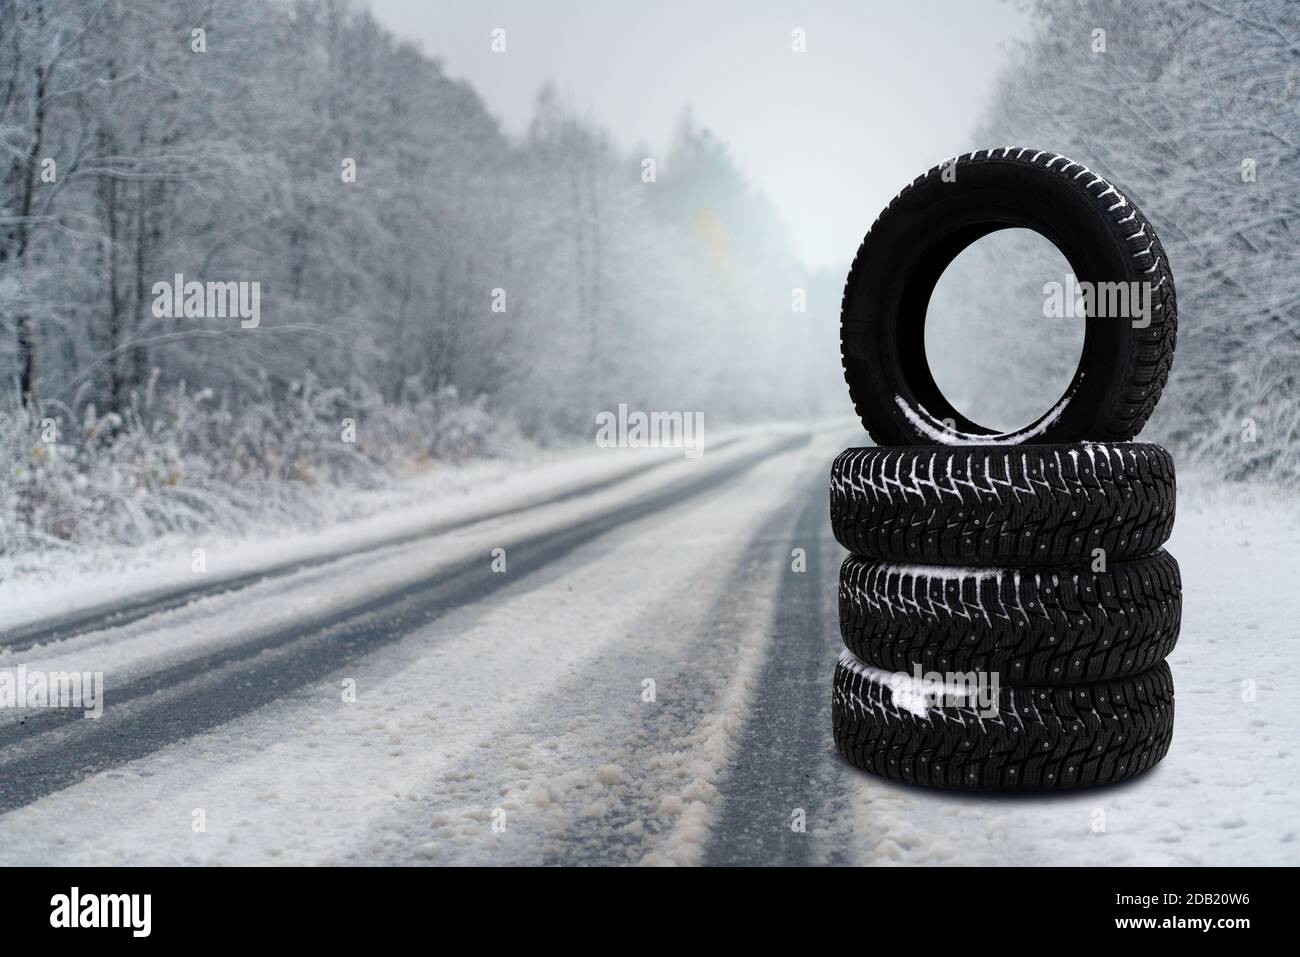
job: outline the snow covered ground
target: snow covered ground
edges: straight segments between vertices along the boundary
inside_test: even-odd
[[[123,570],[11,579],[0,585],[0,666],[104,671],[107,709],[99,721],[0,710],[0,863],[858,863],[1300,864],[1295,807],[1300,765],[1285,689],[1300,660],[1293,583],[1300,568],[1300,506],[1260,491],[1218,489],[1183,475],[1172,550],[1182,565],[1186,593],[1182,640],[1172,659],[1178,698],[1174,746],[1155,772],[1120,787],[1045,798],[979,798],[911,789],[856,771],[835,756],[830,733],[830,682],[838,649],[834,585],[842,552],[829,536],[824,489],[830,461],[854,433],[840,425],[810,432],[791,426],[739,432],[692,461],[675,452],[600,451],[509,474],[479,475],[475,485],[329,529],[263,543],[208,543],[208,577],[232,584],[135,617],[88,626],[73,606],[121,611],[139,594],[191,586],[189,542]]]

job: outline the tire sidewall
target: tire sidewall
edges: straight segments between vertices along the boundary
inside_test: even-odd
[[[1009,160],[991,159],[959,166],[954,183],[932,175],[907,191],[879,218],[863,247],[845,294],[842,322],[843,359],[850,390],[870,432],[884,445],[934,442],[899,406],[899,399],[913,409],[925,409],[935,420],[952,419],[958,431],[979,435],[1000,434],[963,416],[936,386],[924,350],[925,310],[938,277],[962,250],[989,232],[1004,228],[1028,228],[1045,237],[1062,252],[1078,282],[1141,282],[1141,273],[1104,208],[1087,190],[1089,174],[1076,180],[1043,167]],[[1136,336],[1130,320],[1092,316],[1085,321],[1085,340],[1077,372],[1062,398],[1070,396],[1053,421],[1039,420],[1028,428],[1035,444],[1107,438],[1104,423],[1127,379]]]

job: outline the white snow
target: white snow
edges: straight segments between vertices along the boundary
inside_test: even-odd
[[[192,549],[205,548],[205,581],[266,570],[280,564],[378,546],[400,535],[409,535],[453,521],[481,521],[507,510],[526,507],[595,482],[633,474],[650,465],[682,457],[679,449],[601,449],[592,447],[536,454],[530,458],[489,460],[458,466],[444,466],[381,491],[349,493],[349,513],[330,526],[280,531],[250,538],[200,537],[171,537],[134,549],[95,550],[79,556],[59,552],[38,560],[31,557],[0,559],[0,630],[42,620],[49,614],[64,614],[126,597],[195,584]],[[751,426],[716,430],[710,437],[712,447],[727,441],[751,441],[761,430]],[[777,424],[761,431],[789,431],[796,427]]]
[[[1024,428],[1008,432],[984,434],[968,433],[946,427],[918,402],[914,408],[900,395],[894,395],[895,403],[912,426],[934,443],[945,445],[1020,445],[1033,440],[1045,432],[1061,415],[1073,397],[1078,386],[1077,382],[1075,388],[1063,395],[1053,407],[1035,422]],[[1084,377],[1080,373],[1079,383]]]
[[[991,578],[1000,578],[1012,569],[997,566],[977,567],[924,565],[880,563],[872,566],[873,570],[886,575],[951,582],[970,579],[983,580]]]
[[[941,699],[945,708],[959,706],[968,702],[971,697],[979,693],[969,682],[958,681],[941,675],[936,680],[930,680],[928,675],[918,679],[915,675],[900,671],[890,671],[866,664],[845,648],[838,660],[839,665],[850,670],[868,682],[890,690],[892,706],[906,711],[917,717],[925,718]]]

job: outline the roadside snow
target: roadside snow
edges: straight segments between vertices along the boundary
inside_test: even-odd
[[[339,493],[339,521],[326,527],[268,530],[267,535],[239,538],[215,536],[165,538],[141,547],[0,559],[0,631],[135,595],[145,595],[196,584],[193,549],[204,549],[203,581],[250,574],[329,553],[345,554],[453,521],[481,520],[505,510],[529,506],[590,484],[633,474],[652,465],[683,460],[682,449],[580,449],[536,453],[525,458],[488,460],[457,466],[442,466],[379,491]],[[750,440],[761,433],[797,430],[798,426],[777,424],[719,430],[709,436],[709,447]]]

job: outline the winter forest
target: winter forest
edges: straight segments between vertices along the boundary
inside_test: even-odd
[[[595,413],[616,407],[701,409],[713,421],[784,416],[813,411],[835,396],[834,277],[816,315],[792,311],[792,289],[810,285],[768,207],[748,187],[721,144],[684,117],[676,147],[649,173],[542,89],[526,141],[508,141],[472,90],[444,77],[437,64],[382,31],[361,4],[332,0],[238,3],[24,0],[0,6],[0,138],[6,167],[0,197],[1,445],[9,472],[0,506],[0,550],[113,531],[124,538],[233,521],[275,502],[296,508],[295,484],[367,485],[428,459],[490,454],[519,440],[545,443],[590,436]],[[188,279],[260,282],[259,320],[158,318],[153,286],[178,274]],[[344,419],[356,422],[356,443],[339,442]],[[59,442],[40,441],[53,419]],[[206,54],[191,31],[202,22]]]
[[[976,146],[1031,145],[1080,159],[1114,177],[1149,215],[1172,263],[1178,296],[1179,329],[1175,363],[1162,400],[1140,439],[1166,444],[1182,467],[1195,465],[1221,478],[1300,483],[1300,5],[1286,0],[1251,0],[1222,4],[1201,0],[1154,4],[1090,0],[1066,3],[1038,0],[1033,7],[1039,25],[1031,42],[1011,60],[991,108],[970,137]],[[994,235],[966,251],[941,282],[930,309],[950,335],[946,356],[926,328],[929,353],[950,369],[955,395],[978,401],[1009,415],[1008,428],[1033,420],[1067,385],[1082,342],[1082,329],[1061,325],[1057,336],[1044,336],[1041,307],[1043,282],[1062,281],[1067,263],[1047,241],[1017,229],[1015,237]],[[999,277],[1023,276],[1021,288],[983,289]],[[990,337],[1009,341],[1007,350],[970,348]],[[1012,304],[1015,308],[969,310],[971,300]],[[1055,392],[1035,387],[1034,376],[1055,383]],[[1030,392],[1040,401],[1025,406]]]
[[[238,528],[309,509],[316,488],[369,488],[436,463],[589,440],[595,414],[618,406],[701,411],[709,423],[851,414],[839,368],[836,324],[843,270],[808,273],[777,216],[703,118],[683,114],[673,148],[647,168],[647,151],[624,151],[544,87],[526,137],[507,136],[471,87],[446,77],[437,61],[382,30],[359,1],[259,0],[219,5],[189,0],[2,0],[0,18],[0,449],[0,554],[19,554],[88,542],[140,542],[170,531]],[[1300,7],[1288,2],[1040,3],[1033,38],[1013,58],[991,109],[967,135],[971,147],[1047,144],[1116,177],[1154,221],[1175,267],[1181,324],[1174,376],[1146,434],[1226,479],[1300,480],[1300,296],[1296,253],[1300,214]],[[1062,372],[1031,333],[982,363],[958,366],[956,388],[1017,400],[1016,378]],[[177,316],[159,308],[159,286],[178,280],[258,285],[257,318]],[[995,310],[968,315],[936,349],[961,356],[963,338],[1008,337]],[[991,271],[967,267],[943,291],[961,304]],[[1075,39],[1101,25],[1110,41],[1102,54]],[[355,423],[356,442],[339,441],[343,422]]]

